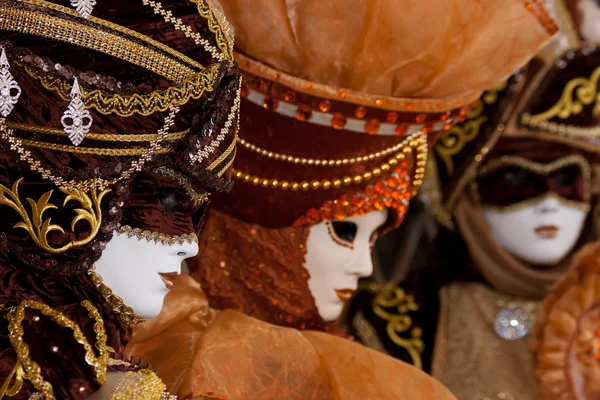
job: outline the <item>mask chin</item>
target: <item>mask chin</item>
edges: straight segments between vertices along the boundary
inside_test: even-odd
[[[562,202],[554,196],[548,196],[521,207],[499,209],[492,207],[483,207],[485,218],[489,224],[492,235],[501,246],[511,254],[532,265],[551,267],[561,262],[571,253],[577,244],[583,230],[589,210],[584,207],[579,207]]]

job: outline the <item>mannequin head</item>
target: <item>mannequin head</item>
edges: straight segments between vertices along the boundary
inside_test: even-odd
[[[479,200],[493,236],[508,252],[530,264],[545,266],[552,266],[562,261],[575,248],[583,231],[590,208],[591,195],[590,190],[591,171],[589,162],[585,157],[565,147],[544,145],[544,141],[537,141],[538,153],[524,151],[520,154],[506,154],[496,157],[492,156],[480,172],[476,183]],[[522,142],[525,151],[529,145],[536,142]]]
[[[359,279],[370,276],[373,270],[371,255],[371,247],[377,237],[377,230],[386,222],[388,210],[370,212],[361,216],[347,218],[341,221],[330,221],[322,222],[311,227],[306,246],[307,251],[304,266],[309,272],[308,284],[320,315],[327,322],[336,320],[340,317],[345,303],[350,300],[352,294],[357,288]]]

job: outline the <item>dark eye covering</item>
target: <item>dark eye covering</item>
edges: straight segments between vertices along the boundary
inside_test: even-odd
[[[332,221],[333,228],[336,234],[339,238],[348,242],[353,243],[357,233],[357,226],[355,223],[346,221]]]
[[[480,202],[485,205],[491,205],[504,206],[517,203],[538,197],[550,192],[555,193],[566,199],[581,202],[585,201],[584,179],[581,168],[577,165],[569,165],[546,174],[542,174],[516,166],[507,165],[480,177],[476,180]]]

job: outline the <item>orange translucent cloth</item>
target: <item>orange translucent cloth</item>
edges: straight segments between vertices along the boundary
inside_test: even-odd
[[[210,308],[200,286],[189,275],[182,275],[176,281],[159,316],[134,327],[132,340],[126,350],[126,355],[140,358],[151,365],[167,385],[169,391],[183,399],[207,397],[232,400],[305,399],[327,400],[332,399],[356,400],[373,399],[442,400],[455,398],[440,383],[414,367],[345,339],[319,332],[301,331],[272,325],[231,310],[217,311]]]

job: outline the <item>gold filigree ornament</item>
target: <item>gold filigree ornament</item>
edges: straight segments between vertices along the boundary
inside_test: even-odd
[[[436,152],[438,156],[443,162],[448,176],[453,176],[455,167],[453,157],[461,152],[468,143],[474,140],[478,137],[481,127],[489,119],[483,113],[486,105],[492,105],[498,100],[499,92],[505,90],[508,85],[508,80],[495,88],[485,92],[466,116],[466,120],[463,124],[453,126],[450,130],[443,131],[435,147]]]
[[[579,77],[570,80],[565,86],[559,100],[548,110],[532,116],[528,114],[523,114],[522,119],[523,123],[529,125],[535,125],[549,120],[553,118],[567,119],[571,116],[580,114],[583,110],[584,106],[594,104],[592,113],[595,118],[600,114],[600,95],[598,89],[600,78],[600,67],[596,67],[589,78]]]
[[[424,350],[424,343],[422,339],[423,332],[421,328],[417,327],[413,327],[413,322],[408,313],[419,309],[412,295],[407,295],[402,288],[395,286],[391,286],[378,293],[375,297],[372,304],[373,313],[387,322],[386,329],[388,336],[394,343],[407,351],[412,359],[414,366],[422,370],[422,359],[421,355]],[[402,338],[400,334],[410,330],[410,339]],[[390,312],[385,309],[395,309]]]
[[[101,384],[106,383],[106,373],[110,353],[114,353],[114,349],[107,345],[107,337],[103,321],[97,309],[88,301],[84,301],[80,304],[88,311],[88,315],[95,321],[94,330],[97,340],[95,346],[98,352],[98,357],[79,326],[63,314],[43,303],[31,300],[23,300],[20,305],[11,308],[7,317],[9,324],[9,339],[17,355],[18,362],[22,367],[22,378],[27,379],[44,396],[45,400],[56,400],[52,385],[42,377],[40,366],[30,358],[29,347],[23,339],[24,331],[22,322],[25,318],[25,310],[28,308],[39,311],[42,315],[51,318],[60,326],[71,329],[74,339],[85,348],[85,361],[94,368],[97,382]],[[20,372],[17,364],[15,375]]]
[[[47,191],[36,201],[30,198],[25,198],[32,208],[32,218],[29,214],[19,196],[18,190],[23,178],[19,178],[12,186],[12,190],[0,184],[0,191],[4,196],[3,203],[14,209],[24,220],[14,225],[14,229],[25,229],[38,246],[47,252],[55,254],[64,252],[74,247],[84,246],[92,241],[98,233],[102,222],[101,202],[104,196],[112,190],[106,188],[99,193],[95,190],[91,190],[91,195],[80,189],[67,189],[61,186],[60,190],[67,195],[63,203],[63,208],[69,201],[76,201],[82,206],[74,210],[77,215],[71,222],[71,229],[74,230],[77,223],[84,220],[90,225],[91,231],[86,239],[72,241],[59,248],[53,248],[48,242],[47,236],[50,232],[57,231],[65,235],[65,230],[61,226],[51,223],[51,218],[43,219],[43,215],[46,211],[59,208],[49,202],[54,190]]]
[[[22,365],[18,360],[13,369],[2,386],[0,388],[0,400],[4,398],[4,396],[12,397],[18,394],[22,388],[23,384],[23,380],[25,373]],[[14,378],[14,382],[11,387],[11,381],[12,383]]]

